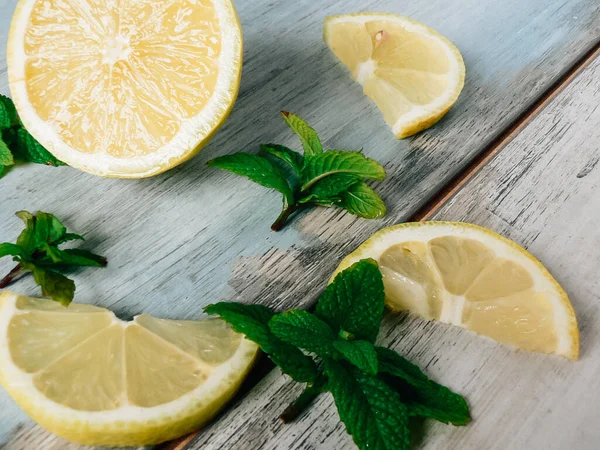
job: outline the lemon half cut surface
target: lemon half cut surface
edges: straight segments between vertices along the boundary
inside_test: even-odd
[[[412,19],[395,14],[367,12],[326,17],[324,28],[324,40],[333,52],[351,72],[354,79],[362,85],[365,94],[374,101],[382,113],[386,122],[392,129],[397,138],[404,138],[430,127],[441,119],[456,101],[464,85],[465,67],[462,56],[454,44],[433,29]]]
[[[76,168],[101,176],[128,178],[146,177],[165,171],[190,158],[202,148],[227,116],[237,95],[241,73],[242,35],[235,9],[230,0],[20,0],[13,17],[7,49],[9,81],[12,96],[22,121],[30,133],[57,158]]]
[[[155,444],[176,438],[197,429],[213,417],[233,395],[247,374],[258,352],[257,345],[235,332],[221,319],[183,321],[159,319],[146,315],[137,316],[132,322],[121,321],[109,310],[88,305],[72,304],[66,308],[50,300],[31,298],[5,291],[0,297],[0,383],[22,409],[40,425],[59,436],[78,444],[114,446],[138,446]]]
[[[579,351],[579,337],[576,318],[568,296],[559,284],[536,258],[517,244],[487,229],[471,224],[451,222],[421,222],[403,224],[384,229],[375,234],[341,262],[335,273],[342,271],[360,259],[373,258],[378,262],[383,275],[387,306],[394,311],[407,311],[429,320],[436,320],[466,328],[505,344],[512,345],[525,350],[556,354],[577,360]]]

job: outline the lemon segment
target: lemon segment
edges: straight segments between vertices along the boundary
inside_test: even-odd
[[[536,258],[515,243],[487,229],[470,224],[447,222],[423,222],[403,224],[379,231],[343,260],[337,269],[336,274],[361,259],[372,258],[378,261],[383,277],[388,308],[397,311],[407,311],[429,320],[437,320],[459,326],[489,337],[499,342],[526,350],[557,354],[577,360],[579,351],[579,337],[575,315],[567,295],[558,283]]]
[[[258,346],[233,330],[219,318],[199,321],[173,321],[142,315],[129,322],[120,321],[111,311],[90,306],[73,304],[65,308],[49,300],[28,298],[6,291],[0,297],[0,383],[24,411],[43,427],[70,441],[87,445],[120,446],[139,446],[157,444],[193,431],[210,419],[233,395],[249,370],[258,352]]]
[[[129,178],[150,176],[168,169],[192,156],[202,147],[225,119],[237,95],[241,70],[242,37],[236,13],[230,0],[139,1],[135,0],[90,1],[79,4],[64,0],[20,0],[13,18],[8,43],[9,81],[12,95],[22,121],[35,138],[58,158],[70,165],[97,175]]]
[[[464,85],[465,67],[461,54],[453,44],[434,30],[414,20],[394,14],[376,13],[359,13],[327,17],[325,21],[324,40],[333,52],[351,72],[354,79],[362,85],[365,94],[374,101],[382,113],[386,122],[392,129],[397,138],[407,137],[435,124],[456,101]]]

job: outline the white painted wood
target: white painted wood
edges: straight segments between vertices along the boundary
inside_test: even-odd
[[[21,226],[12,213],[21,209],[51,211],[62,217],[72,230],[88,236],[86,245],[109,257],[110,264],[107,270],[89,269],[74,275],[78,284],[77,301],[93,303],[114,309],[122,318],[145,312],[162,317],[197,318],[205,304],[224,298],[267,303],[279,307],[308,307],[341,257],[380,227],[406,219],[461,169],[600,38],[600,3],[589,0],[486,0],[403,2],[391,0],[280,1],[242,0],[236,1],[245,33],[245,63],[240,95],[232,115],[210,145],[189,163],[157,177],[140,181],[102,180],[69,168],[19,167],[0,181],[0,241],[15,239]],[[457,105],[437,126],[406,141],[396,141],[373,105],[365,98],[320,40],[324,16],[360,10],[390,11],[412,16],[439,30],[455,42],[464,55],[468,71],[465,89]],[[271,233],[268,227],[280,209],[280,196],[232,175],[204,167],[207,159],[240,150],[254,151],[259,143],[273,141],[299,147],[276,112],[284,108],[304,116],[321,134],[326,146],[349,149],[364,147],[365,153],[383,162],[390,177],[377,186],[390,210],[383,221],[365,221],[334,210],[315,210],[297,219],[282,233]],[[63,441],[51,440],[20,412],[10,398],[0,389],[0,447],[4,441],[9,448],[67,448]],[[8,93],[4,47],[15,0],[0,0],[0,93]],[[12,286],[17,291],[33,295],[40,294],[29,278]],[[10,270],[9,260],[0,260],[0,273]],[[275,420],[265,415],[260,421]]]
[[[466,396],[470,403],[474,420],[469,426],[460,428],[427,421],[415,448],[443,450],[597,450],[600,446],[600,381],[600,331],[597,326],[600,320],[600,148],[600,58],[583,72],[510,143],[437,213],[432,219],[471,222],[493,229],[525,246],[545,264],[569,294],[578,318],[581,335],[581,359],[575,362],[558,357],[518,351],[462,329],[400,315],[387,317],[379,341],[392,347],[423,367],[429,375]],[[350,450],[356,448],[338,420],[330,395],[322,395],[298,422],[282,425],[276,418],[302,388],[275,370],[194,441],[187,450],[246,450]]]

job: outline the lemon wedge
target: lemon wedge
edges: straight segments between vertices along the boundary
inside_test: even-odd
[[[576,318],[567,295],[558,283],[537,259],[517,244],[487,229],[471,224],[447,222],[422,222],[402,224],[379,231],[343,260],[337,269],[336,274],[361,259],[372,258],[378,261],[383,275],[387,306],[393,310],[407,311],[429,320],[436,320],[466,328],[505,344],[512,345],[525,350],[556,354],[577,360],[579,351],[579,337]]]
[[[359,13],[326,17],[324,28],[324,40],[333,52],[351,72],[354,79],[362,85],[365,94],[375,102],[383,114],[385,121],[392,129],[397,138],[404,138],[430,127],[440,120],[457,100],[464,84],[465,66],[459,50],[447,39],[431,28],[412,19],[398,15],[381,13]]]
[[[80,304],[72,304],[67,308],[49,300],[24,297],[5,291],[0,297],[0,384],[32,419],[48,430],[72,442],[88,445],[119,446],[139,446],[155,444],[179,437],[196,429],[213,417],[233,395],[247,374],[258,352],[257,345],[235,332],[219,318],[194,321],[163,320],[146,315],[137,316],[132,322],[123,322],[106,309]]]
[[[10,90],[22,122],[34,137],[59,159],[74,167],[100,176],[130,178],[147,177],[164,171],[190,158],[202,148],[227,116],[237,95],[241,73],[242,45],[241,29],[233,4],[228,0],[136,1],[132,0],[75,2],[64,0],[19,0],[10,29],[7,53]]]

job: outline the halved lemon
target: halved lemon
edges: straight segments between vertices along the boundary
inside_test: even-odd
[[[379,231],[343,260],[337,269],[336,274],[362,258],[372,258],[378,261],[383,275],[387,306],[396,311],[407,310],[428,320],[437,320],[466,328],[505,344],[532,351],[557,354],[577,360],[579,351],[579,337],[576,318],[568,296],[559,284],[536,258],[517,244],[487,229],[471,224],[447,222],[422,222],[402,224]]]
[[[162,172],[190,158],[204,146],[229,113],[237,94],[241,72],[242,42],[240,25],[231,0],[117,0],[77,2],[62,0],[20,0],[14,14],[8,40],[8,70],[11,93],[24,125],[38,141],[59,159],[74,167],[101,176],[128,178],[146,177]]]
[[[364,12],[326,17],[324,28],[324,40],[333,52],[351,72],[354,79],[362,85],[365,94],[375,102],[383,114],[385,121],[392,129],[397,138],[404,138],[430,127],[442,118],[458,98],[464,84],[465,66],[459,50],[446,38],[428,26],[406,17],[393,14]]]
[[[258,352],[257,345],[235,332],[222,320],[180,321],[159,319],[146,315],[137,316],[132,322],[123,322],[107,309],[73,303],[67,308],[49,300],[24,297],[5,291],[0,297],[0,383],[26,413],[46,429],[70,441],[86,445],[139,446],[160,443],[193,431],[210,419],[232,397],[249,370]]]

